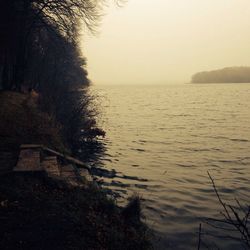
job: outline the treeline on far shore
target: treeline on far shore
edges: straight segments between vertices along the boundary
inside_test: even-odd
[[[192,78],[191,82],[194,83],[250,83],[250,67],[228,67],[221,69],[217,70],[200,72],[193,75]]]

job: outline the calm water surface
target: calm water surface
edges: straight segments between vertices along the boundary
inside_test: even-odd
[[[102,106],[101,126],[106,130],[107,135],[104,141],[107,147],[106,153],[101,160],[101,165],[110,171],[114,169],[117,173],[111,178],[104,178],[104,185],[116,192],[120,196],[118,200],[122,202],[130,195],[135,192],[141,194],[144,200],[144,213],[150,226],[155,229],[160,239],[156,244],[158,249],[197,249],[197,233],[200,221],[207,217],[218,217],[220,208],[207,174],[208,170],[214,178],[223,199],[228,202],[233,201],[235,196],[244,202],[250,202],[249,192],[250,186],[250,84],[208,84],[204,85],[184,84],[182,85],[150,86],[99,86],[94,88],[95,93],[101,96]],[[213,240],[203,235],[204,241],[209,245],[214,241],[223,249],[242,249],[240,245],[228,240]]]

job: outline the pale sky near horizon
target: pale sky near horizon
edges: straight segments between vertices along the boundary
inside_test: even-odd
[[[87,58],[89,77],[95,85],[103,84],[159,84],[185,82],[189,82],[192,75],[199,71],[209,70],[232,66],[250,66],[250,0],[130,0],[121,8],[112,5],[105,10],[105,15],[99,29],[99,35],[95,36],[85,33],[82,41],[83,53]]]

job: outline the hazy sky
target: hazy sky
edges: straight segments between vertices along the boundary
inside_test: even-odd
[[[85,34],[83,41],[83,51],[88,60],[88,69],[90,77],[94,84],[161,84],[166,83],[189,82],[192,74],[198,71],[214,69],[229,66],[250,66],[250,0],[129,0],[123,8],[118,8],[113,5],[107,9],[97,37]]]

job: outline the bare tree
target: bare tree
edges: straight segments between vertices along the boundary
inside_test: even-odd
[[[237,198],[235,201],[235,205],[229,205],[224,202],[219,193],[214,180],[208,171],[208,175],[212,183],[214,191],[217,197],[218,201],[222,208],[222,211],[220,212],[221,218],[207,218],[206,221],[207,224],[218,231],[218,234],[207,233],[211,236],[217,238],[236,241],[242,244],[243,249],[250,249],[250,234],[249,229],[250,205],[242,205]],[[202,234],[199,234],[201,238]]]
[[[79,24],[83,22],[90,31],[94,32],[99,22],[102,12],[102,8],[106,0],[10,0],[0,0],[0,62],[1,64],[0,69],[2,86],[7,89],[20,89],[24,82],[28,69],[27,67],[29,60],[30,51],[35,44],[39,43],[39,38],[44,34],[50,37],[51,44],[56,42],[58,37],[64,37],[68,42],[77,44]]]

